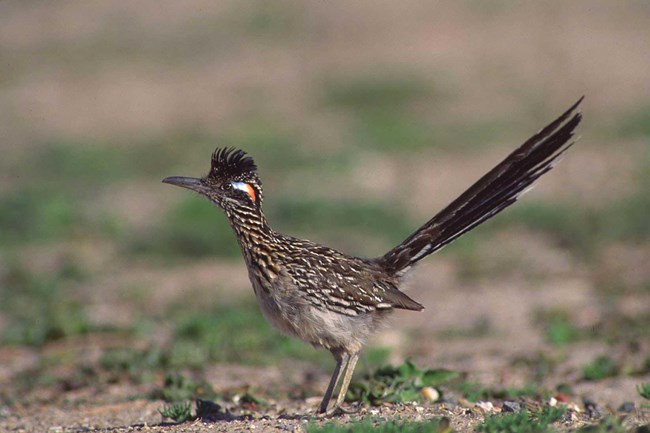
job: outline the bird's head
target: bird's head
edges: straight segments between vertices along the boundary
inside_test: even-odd
[[[261,182],[257,174],[257,168],[253,159],[241,150],[230,148],[217,148],[212,155],[210,172],[202,178],[182,177],[175,176],[165,178],[163,182],[192,190],[206,197],[223,209],[246,208],[260,209],[262,198],[262,191]]]

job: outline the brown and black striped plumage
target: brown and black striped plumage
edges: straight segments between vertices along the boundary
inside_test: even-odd
[[[380,327],[389,313],[395,309],[420,310],[424,307],[399,290],[404,274],[418,261],[438,250],[515,202],[539,177],[550,170],[573,143],[571,139],[582,117],[577,108],[582,98],[559,118],[533,136],[449,205],[400,244],[381,257],[372,259],[353,257],[316,243],[279,234],[270,228],[262,211],[263,190],[254,161],[242,151],[230,148],[217,149],[212,156],[210,173],[203,178],[169,177],[164,182],[191,189],[205,196],[225,211],[242,251],[257,300],[266,319],[282,332],[328,350],[334,355],[337,365],[320,407],[320,412],[325,414],[336,384],[343,378],[334,410],[342,403],[360,352],[370,335]]]

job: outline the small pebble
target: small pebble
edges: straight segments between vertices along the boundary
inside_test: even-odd
[[[584,398],[583,403],[588,414],[591,418],[597,417],[601,416],[599,411],[596,403],[592,400],[588,398]]]
[[[518,403],[510,401],[505,401],[502,406],[502,412],[511,412],[515,413],[521,411],[521,407]]]
[[[424,387],[420,392],[423,397],[428,400],[433,402],[437,401],[440,397],[440,394],[435,388],[431,387]]]
[[[557,406],[558,400],[556,398],[552,397],[551,397],[548,403],[549,405],[549,406],[553,407]]]
[[[582,412],[581,411],[580,407],[575,403],[569,403],[565,406],[567,406],[567,408],[573,412],[578,413]]]
[[[424,409],[422,406],[416,406],[415,408],[416,412],[421,413],[425,410]]]
[[[629,413],[629,412],[633,412],[635,409],[635,403],[633,402],[624,402],[618,409],[618,411]]]
[[[480,401],[476,402],[475,406],[483,410],[484,411],[489,413],[494,411],[494,407],[492,403],[488,401],[488,402],[483,401]]]
[[[565,403],[569,401],[569,397],[566,394],[562,393],[558,393],[555,397],[555,399],[559,402],[563,402]]]

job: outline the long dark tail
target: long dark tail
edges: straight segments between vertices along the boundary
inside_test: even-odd
[[[445,208],[404,241],[377,260],[392,275],[400,275],[421,259],[435,252],[498,213],[518,200],[519,196],[527,190],[530,185],[556,165],[560,158],[575,142],[570,141],[574,134],[574,130],[581,121],[582,115],[577,109],[583,98],[578,100],[571,108],[528,140]]]

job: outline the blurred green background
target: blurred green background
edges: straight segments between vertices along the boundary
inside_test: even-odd
[[[514,148],[584,95],[582,137],[563,162],[515,207],[421,265],[411,284],[411,295],[426,304],[426,313],[404,315],[374,344],[371,359],[412,356],[432,364],[452,363],[466,353],[443,341],[496,335],[512,347],[533,353],[545,345],[596,340],[602,349],[627,341],[646,344],[650,329],[650,100],[649,71],[650,5],[643,1],[518,2],[501,0],[447,1],[219,1],[57,2],[6,0],[0,3],[0,338],[5,365],[0,371],[0,383],[19,385],[23,391],[62,380],[73,373],[54,369],[67,355],[50,356],[45,348],[62,343],[99,349],[80,362],[106,369],[114,380],[148,381],[148,373],[183,368],[199,370],[213,363],[269,364],[285,358],[325,364],[330,356],[282,337],[265,324],[256,308],[237,245],[223,215],[202,198],[159,183],[165,175],[204,175],[215,146],[239,146],[255,157],[265,188],[265,209],[273,228],[363,256],[377,256],[402,240]],[[414,339],[441,340],[435,352],[428,344],[413,346]],[[466,357],[460,368],[480,368]],[[580,363],[599,351],[588,348]],[[25,352],[37,357],[25,365]]]

